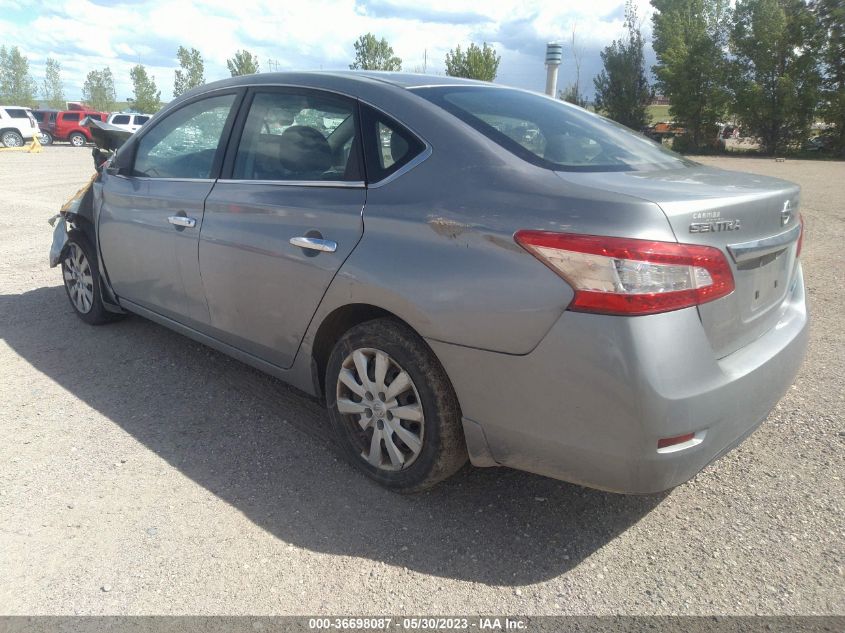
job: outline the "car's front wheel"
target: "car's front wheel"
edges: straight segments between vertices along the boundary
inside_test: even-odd
[[[19,133],[13,130],[4,131],[0,137],[4,146],[9,147],[21,147],[24,141],[23,136]]]
[[[92,245],[84,235],[76,230],[69,234],[67,243],[63,251],[61,265],[65,289],[71,305],[78,316],[87,323],[93,325],[98,325],[114,320],[118,315],[107,311],[102,301],[98,268],[96,262],[96,255]]]
[[[73,132],[69,137],[69,141],[72,146],[77,147],[82,147],[86,144],[87,140],[83,134],[77,132]]]
[[[46,132],[41,132],[39,135],[39,142],[43,145],[47,146],[52,145],[53,141],[52,135]]]
[[[347,458],[358,468],[383,485],[400,492],[416,492],[430,487],[454,474],[467,462],[467,456],[458,401],[451,384],[438,360],[420,336],[400,322],[386,317],[363,323],[350,329],[336,344],[329,360],[326,373],[327,402],[333,428]]]

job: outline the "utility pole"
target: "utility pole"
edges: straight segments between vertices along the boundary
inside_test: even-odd
[[[554,42],[547,43],[545,63],[547,71],[545,94],[553,97],[557,97],[557,83],[559,67],[562,61],[562,44]]]

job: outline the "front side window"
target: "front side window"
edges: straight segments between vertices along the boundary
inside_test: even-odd
[[[135,117],[135,124],[138,125],[142,125],[149,121],[150,117],[147,116],[137,115]]]
[[[62,121],[80,121],[80,113],[76,112],[70,112],[62,114]]]
[[[126,125],[130,123],[130,115],[115,115],[112,120],[112,124],[117,125]]]
[[[549,169],[565,171],[636,171],[687,167],[691,162],[638,134],[605,118],[559,100],[528,92],[513,89],[489,87],[448,86],[414,89],[415,93],[443,108],[487,136],[506,149],[530,162]]]
[[[354,101],[326,94],[284,91],[280,92],[259,92],[254,96],[245,124],[235,159],[232,178],[238,180],[301,181],[360,181],[356,148],[357,138]]]
[[[171,113],[151,129],[139,141],[132,175],[155,178],[210,179],[214,162],[229,115],[236,98],[233,93],[206,98],[189,104]]]

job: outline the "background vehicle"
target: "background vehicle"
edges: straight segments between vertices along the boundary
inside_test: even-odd
[[[31,112],[28,108],[13,106],[0,106],[0,142],[7,147],[18,147],[23,145],[25,141],[31,140],[35,135],[39,134],[39,129],[36,121]]]
[[[67,294],[79,318],[96,325],[125,310],[152,319],[324,398],[337,439],[351,464],[378,482],[399,491],[421,490],[451,475],[469,459],[477,466],[504,465],[620,493],[651,493],[681,484],[753,432],[791,383],[803,358],[808,329],[800,255],[803,226],[798,213],[799,187],[784,181],[703,167],[586,110],[536,94],[457,78],[339,72],[249,75],[203,86],[179,98],[123,145],[69,217],[71,230],[52,262],[61,261]]]
[[[47,131],[54,141],[68,141],[72,146],[81,147],[91,141],[91,135],[89,130],[81,124],[87,116],[104,122],[108,117],[107,113],[88,110],[67,110],[57,112],[55,118],[51,117],[47,127]]]
[[[38,124],[41,134],[39,139],[42,145],[49,145],[53,143],[53,138],[49,131],[49,126],[51,122],[55,123],[55,117],[59,110],[39,109],[32,112],[33,116]]]
[[[152,115],[148,115],[135,113],[111,113],[108,118],[107,123],[134,133],[143,125],[149,121],[152,117]]]

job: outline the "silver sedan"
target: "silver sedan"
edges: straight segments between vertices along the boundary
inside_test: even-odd
[[[268,372],[325,401],[333,429],[351,464],[385,486],[401,491],[418,491],[447,478],[469,461],[477,467],[508,466],[612,491],[647,494],[681,484],[754,431],[789,386],[803,358],[808,330],[800,256],[802,232],[798,186],[778,180],[703,167],[586,110],[533,93],[468,80],[400,74],[324,72],[249,75],[202,86],[172,102],[101,165],[93,184],[65,207],[53,255],[62,268],[70,302],[83,321],[98,325],[131,311]]]

